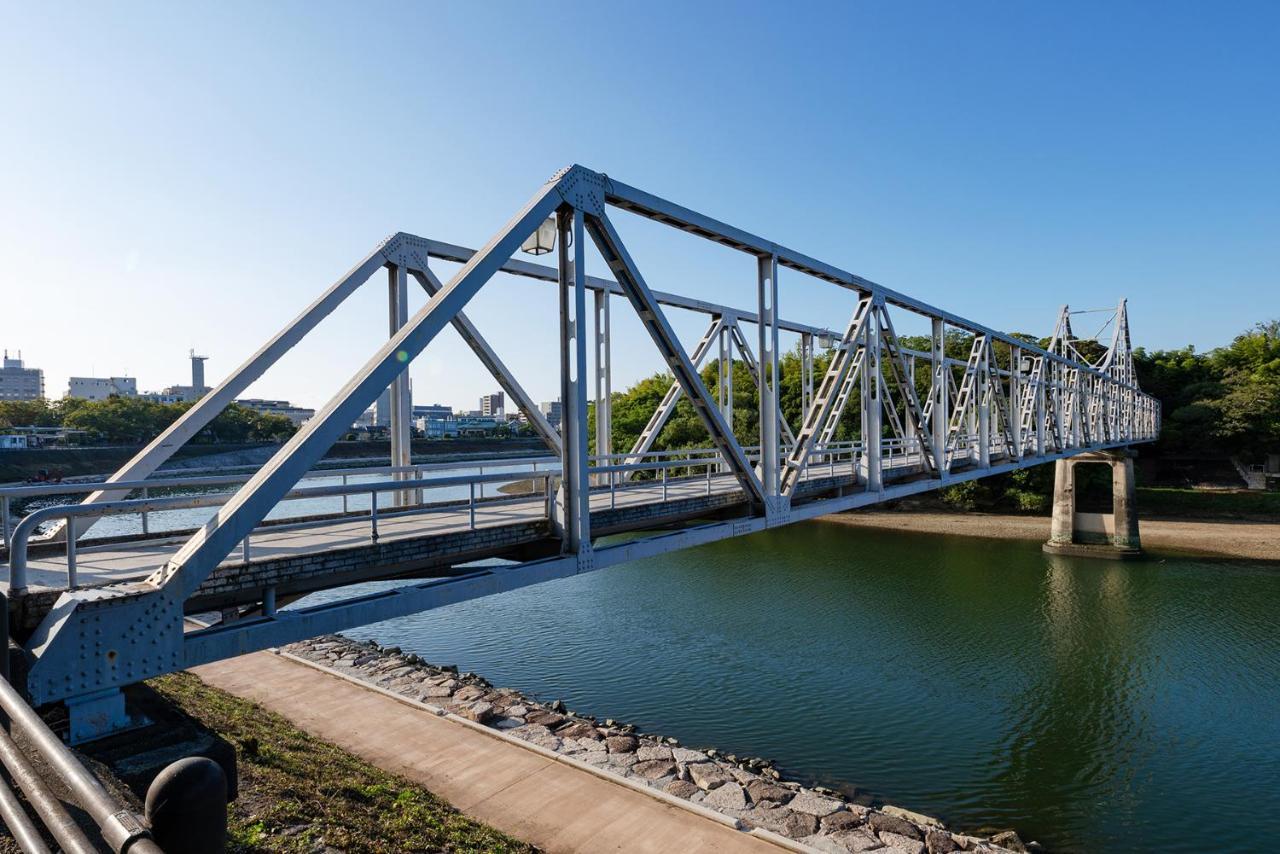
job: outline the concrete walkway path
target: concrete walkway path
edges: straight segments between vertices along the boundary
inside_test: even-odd
[[[195,668],[193,672],[210,685],[258,703],[314,735],[339,746],[381,768],[419,783],[469,816],[549,852],[753,852],[778,854],[782,849],[769,842],[497,737],[411,706],[389,696],[272,653],[262,652]]]

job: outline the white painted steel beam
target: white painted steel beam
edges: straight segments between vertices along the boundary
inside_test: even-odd
[[[601,212],[587,217],[587,226],[602,256],[619,281],[646,329],[678,380],[710,434],[712,440],[751,499],[761,505],[765,503],[765,495],[745,453],[711,400],[697,372],[617,234],[607,216]]]
[[[532,231],[563,203],[557,181],[548,183],[453,279],[358,371],[329,403],[300,429],[220,511],[207,525],[189,539],[164,568],[152,576],[150,583],[158,585],[178,584],[184,597],[189,596],[228,553],[263,519],[279,500],[395,378],[404,362],[412,360],[448,324]]]

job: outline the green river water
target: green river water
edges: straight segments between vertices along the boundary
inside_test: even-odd
[[[956,828],[1012,827],[1054,851],[1258,851],[1280,845],[1280,564],[1161,556],[1129,564],[1046,556],[1036,543],[866,530],[821,520],[663,556],[349,632],[397,644],[436,663],[451,663],[545,699],[559,697],[581,712],[624,720],[692,745],[773,758],[787,774],[940,817]]]

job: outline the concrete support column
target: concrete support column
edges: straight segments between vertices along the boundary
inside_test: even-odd
[[[1133,455],[1127,448],[1086,453],[1055,462],[1055,481],[1050,539],[1043,546],[1048,553],[1117,559],[1137,557],[1141,554],[1138,517],[1136,512]],[[1075,491],[1075,467],[1080,464],[1105,464],[1111,468],[1113,513],[1107,514],[1078,512]]]
[[[1060,459],[1055,461],[1055,476],[1053,497],[1050,544],[1063,545],[1072,543],[1073,539],[1075,510],[1074,489],[1074,463],[1070,460]]]
[[[1123,458],[1112,464],[1113,509],[1114,525],[1113,543],[1117,548],[1140,550],[1141,546],[1136,499],[1136,487],[1133,457],[1125,452]]]

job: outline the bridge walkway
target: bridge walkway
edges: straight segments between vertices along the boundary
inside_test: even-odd
[[[775,854],[782,849],[767,841],[554,758],[548,757],[486,731],[406,705],[404,701],[265,651],[193,668],[206,683],[263,705],[314,735],[354,753],[370,763],[421,784],[468,815],[548,852],[757,852]]]
[[[473,515],[469,506],[451,502],[408,515],[380,516],[377,526],[379,544],[452,533],[519,525],[546,518],[546,498],[537,494],[521,501],[475,502]],[[717,473],[708,478],[702,476],[659,482],[632,483],[611,492],[606,488],[591,492],[592,517],[600,517],[596,528],[607,534],[622,529],[644,527],[644,523],[629,524],[623,517],[610,521],[609,514],[624,517],[618,510],[687,504],[693,499],[742,493],[736,479],[727,474]],[[162,566],[188,538],[189,532],[175,532],[152,539],[131,539],[94,545],[83,541],[77,549],[76,562],[79,585],[83,587],[140,579]],[[363,512],[313,526],[273,531],[269,525],[256,530],[250,537],[250,563],[254,564],[369,545],[372,537],[369,514]],[[38,595],[43,590],[64,590],[67,582],[67,559],[61,546],[32,556],[27,564],[31,595]],[[221,563],[222,568],[243,568],[245,563],[242,551],[236,550]],[[8,586],[10,568],[0,565],[0,582]],[[827,476],[825,469],[810,473],[810,480]],[[660,513],[650,520],[667,521]],[[281,520],[296,524],[302,519]]]

